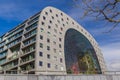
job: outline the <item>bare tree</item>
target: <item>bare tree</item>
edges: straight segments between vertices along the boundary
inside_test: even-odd
[[[84,17],[88,16],[92,16],[96,18],[98,20],[104,20],[108,22],[113,24],[112,28],[108,31],[110,31],[114,29],[117,25],[118,27],[118,25],[120,22],[120,0],[73,0],[75,4],[77,7],[81,7],[83,9],[84,13]]]

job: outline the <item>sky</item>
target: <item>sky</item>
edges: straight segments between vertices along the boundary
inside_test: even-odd
[[[16,26],[21,23],[28,18],[38,12],[44,8],[48,6],[52,6],[57,8],[61,10],[67,14],[75,20],[89,32],[95,38],[99,45],[104,56],[105,60],[107,66],[109,71],[120,71],[120,34],[120,28],[118,27],[117,27],[112,31],[108,33],[104,33],[107,31],[110,29],[111,29],[111,24],[108,24],[104,21],[98,21],[90,17],[85,18],[81,18],[81,17],[83,10],[80,8],[74,6],[74,2],[71,0],[0,0],[0,36],[4,34],[6,32],[10,30]]]

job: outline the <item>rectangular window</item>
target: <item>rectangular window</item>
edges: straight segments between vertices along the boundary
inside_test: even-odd
[[[43,25],[46,23],[42,22],[40,23]]]
[[[48,38],[47,37],[47,42],[50,43],[50,39]]]
[[[39,52],[39,56],[43,56],[43,53],[41,52]]]
[[[40,34],[40,39],[43,40],[43,36],[41,35]]]
[[[47,54],[47,58],[50,59],[50,54]]]
[[[48,29],[50,29],[52,27],[48,25]]]
[[[50,68],[51,66],[50,62],[49,64],[48,62],[47,67]]]
[[[39,66],[43,66],[43,62],[41,61],[39,61]]]
[[[61,57],[60,60],[61,64],[63,61]]]
[[[60,49],[62,47],[60,43],[59,46]]]
[[[50,50],[50,46],[47,46],[47,50]]]
[[[59,39],[60,43],[62,40],[60,37]]]
[[[43,28],[39,28],[41,29],[41,33],[42,32],[45,30]]]
[[[40,48],[43,48],[43,44],[41,42],[40,44]]]

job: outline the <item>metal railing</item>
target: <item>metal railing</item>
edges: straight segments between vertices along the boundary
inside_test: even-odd
[[[46,74],[49,73],[51,74],[49,75],[55,75],[57,74],[54,73],[58,73],[57,76],[58,75],[62,75],[60,74],[59,73],[63,73],[61,74],[64,75],[120,75],[120,71],[103,71],[105,72],[98,71],[94,72],[96,71],[90,71],[88,72],[84,71],[80,71],[80,72],[75,74],[69,73],[68,73],[65,71],[48,71],[42,70],[44,71],[40,70],[42,71],[37,71],[33,69],[31,70],[0,70],[0,74],[5,74],[3,75],[11,74],[15,74],[13,75],[18,74],[16,75],[23,74],[35,74],[35,71],[36,72],[41,73],[39,74],[45,73],[44,75],[48,75],[50,74]],[[30,73],[30,72],[34,72],[34,73]],[[53,73],[54,74],[52,74],[52,73]]]

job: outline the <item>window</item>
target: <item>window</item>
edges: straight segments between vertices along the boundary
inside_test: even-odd
[[[46,18],[47,17],[43,16],[43,20],[46,20]]]
[[[42,25],[44,25],[44,22],[41,22]]]
[[[49,64],[48,62],[47,67],[50,68],[51,66],[50,62]]]
[[[50,46],[47,46],[47,50],[50,50]]]
[[[63,28],[61,26],[61,31],[63,31]]]
[[[61,16],[63,16],[63,13],[61,13]]]
[[[59,46],[60,49],[62,47],[60,43]]]
[[[39,56],[43,56],[43,53],[41,52],[39,52]]]
[[[62,17],[61,19],[63,21],[64,21]]]
[[[48,32],[46,33],[50,34],[52,33]]]
[[[39,61],[39,66],[43,66],[43,62],[41,61]]]
[[[60,43],[62,40],[60,37],[59,39]]]
[[[52,18],[53,19],[54,19],[53,15]]]
[[[40,34],[40,39],[43,40],[43,36],[41,35]]]
[[[45,29],[41,28],[41,32],[45,31],[43,30]]]
[[[43,48],[43,44],[41,42],[40,44],[40,48]]]
[[[69,18],[66,19],[69,20]]]
[[[71,23],[74,24],[74,22]]]
[[[51,14],[52,12],[52,10],[50,9]]]
[[[50,43],[50,39],[48,38],[47,37],[47,42]]]
[[[49,15],[47,14],[49,13],[45,12],[46,15]]]
[[[51,19],[49,22],[52,23]]]
[[[61,57],[60,60],[61,64],[63,61]]]
[[[50,54],[47,54],[47,58],[50,59]]]
[[[50,29],[52,27],[48,25],[48,29]]]
[[[65,26],[65,24],[62,25]]]
[[[58,17],[58,14],[56,14],[56,17]]]

